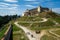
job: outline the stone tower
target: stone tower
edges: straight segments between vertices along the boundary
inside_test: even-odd
[[[27,12],[29,12],[28,8],[26,11]]]
[[[40,14],[41,10],[41,6],[38,6],[37,10]]]

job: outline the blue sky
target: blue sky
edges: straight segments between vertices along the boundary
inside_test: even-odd
[[[27,9],[31,9],[39,6],[40,5],[43,7],[47,7],[51,9],[51,7],[53,11],[60,13],[60,0],[0,0],[0,15],[4,16],[5,15],[12,15],[16,14],[20,15],[24,13],[23,12]]]

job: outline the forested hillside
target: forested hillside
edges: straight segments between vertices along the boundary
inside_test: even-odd
[[[14,20],[19,17],[21,16],[14,15],[10,16],[6,15],[7,16],[0,16],[0,28],[11,20],[13,20],[14,18]]]

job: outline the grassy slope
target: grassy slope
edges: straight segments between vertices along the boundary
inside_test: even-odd
[[[43,20],[39,18],[41,17],[36,16],[32,16],[26,17],[28,16],[24,16],[20,18],[19,17],[18,21],[38,21]],[[37,20],[34,20],[35,19]]]
[[[42,40],[57,40],[57,39],[51,36],[44,35],[41,39]]]
[[[9,26],[9,24],[6,24],[2,29],[0,32],[0,40],[4,35],[4,34],[8,28]]]
[[[13,32],[20,31],[20,32],[13,34],[13,40],[28,40],[28,39],[25,34],[23,30],[19,28],[14,24],[13,25]]]
[[[60,24],[60,18],[53,18],[54,20]]]
[[[20,28],[16,27],[15,23],[14,25],[13,23],[13,32],[16,31],[22,30]]]
[[[43,23],[22,23],[21,22],[19,23],[20,25],[25,26],[33,30],[51,29],[50,28],[60,28],[60,26],[53,26],[54,24],[50,19],[52,19],[58,22],[58,23],[60,23],[60,18],[49,18],[49,21]],[[31,18],[31,17],[22,17],[20,18],[19,21],[34,21],[35,22],[36,20],[38,21],[42,19],[38,16],[38,17]],[[47,36],[47,35],[45,35],[42,37],[41,40],[58,40],[55,38],[51,36]],[[55,15],[55,17],[57,16],[55,14],[52,15],[52,17]],[[57,32],[58,34],[60,34],[60,32]],[[30,26],[30,24],[33,24]],[[51,15],[51,14],[48,14]],[[32,20],[35,19],[35,20]],[[38,17],[39,17],[39,18]],[[22,19],[21,18],[22,18]],[[54,36],[54,35],[53,35]]]
[[[42,23],[21,23],[21,22],[19,22],[20,25],[27,27],[33,30],[49,29],[49,28],[60,28],[60,26],[52,26],[55,25],[55,23],[53,23],[53,21],[51,21],[52,20],[52,18],[49,18],[49,20],[45,22]],[[41,21],[41,17],[38,16],[35,16],[35,17],[27,17],[26,16],[25,17],[24,16],[18,19],[18,21],[33,21],[33,22],[40,20]],[[56,20],[53,18],[53,20],[55,20],[55,21],[59,22],[60,19],[57,18]],[[33,20],[34,18],[35,20]],[[31,24],[32,24],[32,25]],[[30,26],[31,25],[31,26]]]
[[[53,31],[53,33],[55,33],[59,35],[60,35],[60,30],[56,30],[58,31]]]

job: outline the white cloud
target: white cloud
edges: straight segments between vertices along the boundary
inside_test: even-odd
[[[15,4],[3,3],[5,2],[0,2],[0,8],[4,8],[5,9],[6,8],[17,7],[20,5]]]
[[[45,1],[51,1],[51,0],[45,0]],[[44,1],[44,0],[43,0]]]
[[[1,10],[0,13],[0,15],[4,16],[5,15],[14,15],[18,13],[18,11],[14,10]]]
[[[47,1],[52,1],[50,0],[23,0],[26,1],[38,1],[42,2]]]
[[[14,15],[21,12],[18,11],[19,8],[15,7],[10,7],[12,8],[0,8],[0,15],[4,16],[5,15]]]
[[[4,9],[9,10],[14,10],[18,7],[14,7],[8,8],[6,7],[4,8],[5,7],[1,8],[0,6],[0,11],[1,9],[6,10]]]
[[[16,4],[12,4],[1,2],[0,3],[0,15],[13,15],[18,13],[18,8],[19,10],[18,6],[20,6]]]
[[[11,4],[11,6],[15,6],[16,7],[20,5],[15,4]]]
[[[41,2],[37,2],[36,1],[32,2],[29,2],[29,4],[39,4]]]
[[[1,5],[10,5],[10,4],[2,2],[0,2]]]
[[[3,1],[10,2],[19,2],[16,0],[5,0]]]
[[[26,1],[38,1],[36,0],[23,0]]]
[[[52,11],[59,13],[60,13],[60,8],[53,8]]]
[[[31,2],[34,4],[39,4],[39,2]]]
[[[8,7],[9,4],[10,6],[10,4],[2,2],[0,2],[0,7]]]
[[[1,2],[0,1],[0,5],[3,5],[8,6],[12,4]],[[14,5],[15,5],[15,4],[14,3]]]
[[[30,5],[26,5],[25,6],[30,7],[34,7],[36,6]]]

